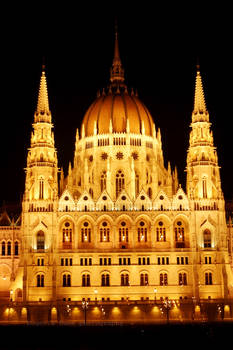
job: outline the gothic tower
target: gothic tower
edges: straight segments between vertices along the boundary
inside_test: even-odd
[[[57,164],[57,153],[55,148],[53,128],[51,114],[48,97],[46,77],[44,67],[43,68],[40,82],[37,106],[34,116],[33,131],[31,135],[31,143],[28,151],[26,172],[25,191],[22,204],[22,253],[20,259],[19,268],[15,280],[12,285],[17,300],[17,290],[23,290],[23,301],[27,301],[32,296],[29,289],[30,277],[36,263],[39,266],[49,265],[53,266],[53,257],[52,253],[54,248],[55,234],[54,226],[57,204],[58,188],[57,175],[58,171]],[[41,278],[41,274],[37,274],[37,285],[44,285],[44,277]]]
[[[222,194],[220,177],[217,154],[213,141],[213,132],[210,130],[211,124],[209,120],[209,114],[206,107],[202,82],[200,71],[198,65],[197,69],[194,104],[194,108],[192,114],[192,119],[188,153],[187,158],[187,193],[189,198],[197,200],[206,199],[218,199],[222,198]]]

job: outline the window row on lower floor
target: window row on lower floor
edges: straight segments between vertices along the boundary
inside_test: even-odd
[[[188,285],[188,278],[187,273],[181,271],[178,275],[178,285],[183,286]],[[62,276],[62,287],[71,287],[72,283],[71,282],[72,278],[70,273],[64,273]],[[105,286],[111,286],[110,279],[110,273],[102,273],[101,276],[100,285],[104,287]],[[130,286],[130,277],[128,273],[122,273],[120,276],[120,286]],[[169,284],[168,277],[168,273],[159,273],[159,286],[168,286]],[[82,275],[82,287],[87,287],[91,286],[91,276],[88,272]],[[148,273],[141,273],[139,277],[140,277],[140,286],[149,286],[149,277]],[[204,275],[204,285],[213,285],[213,276],[212,272],[206,272]],[[45,282],[44,274],[40,273],[36,277],[36,283],[37,287],[45,287]]]

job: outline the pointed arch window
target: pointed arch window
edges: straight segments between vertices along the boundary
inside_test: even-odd
[[[86,222],[83,222],[81,229],[81,242],[84,243],[90,243],[91,241],[91,226],[89,222],[85,221]]]
[[[106,221],[105,221],[100,224],[100,230],[99,228],[100,234],[100,242],[109,242],[110,240],[110,227],[108,222]]]
[[[72,225],[69,221],[65,221],[62,227],[62,233],[63,249],[70,249],[72,248],[73,232]]]
[[[203,233],[204,248],[211,248],[211,233],[207,228]]]
[[[106,171],[103,171],[101,175],[100,181],[101,191],[102,193],[106,188],[106,184],[107,176]]]
[[[37,280],[37,287],[44,287],[44,274],[39,274],[36,276]]]
[[[167,273],[160,273],[160,285],[163,286],[167,286],[168,284],[168,277]]]
[[[203,198],[207,198],[207,180],[205,176],[202,180],[203,194]]]
[[[19,255],[19,245],[18,241],[15,241],[14,248],[14,255],[17,256]]]
[[[45,236],[43,231],[39,231],[37,234],[37,250],[44,250],[45,248]]]
[[[121,276],[121,286],[129,286],[129,274],[127,273],[122,273]]]
[[[166,228],[163,222],[164,221],[159,221],[156,226],[156,238],[157,242],[165,242],[166,240]]]
[[[185,246],[185,230],[184,225],[182,221],[177,221],[175,225],[175,236],[176,248],[184,248]]]
[[[185,273],[179,273],[179,285],[187,285],[187,274]]]
[[[67,274],[63,274],[63,287],[71,287],[71,276],[68,272]]]
[[[40,178],[39,183],[39,199],[44,199],[44,182],[43,178]]]
[[[124,221],[123,220],[120,224],[119,231],[119,242],[126,243],[128,243],[128,239],[129,229],[127,223]]]
[[[148,230],[147,224],[143,221],[140,221],[137,228],[138,240],[138,242],[144,243],[142,242],[147,242]]]
[[[120,170],[118,170],[116,174],[116,198],[118,197],[121,192],[125,187],[125,180],[124,173]]]
[[[135,178],[135,190],[136,198],[139,194],[139,189],[140,191],[139,184],[139,175],[136,171]]]
[[[2,249],[1,250],[2,256],[5,256],[6,254],[6,244],[4,240],[2,243],[2,248],[1,246]]]

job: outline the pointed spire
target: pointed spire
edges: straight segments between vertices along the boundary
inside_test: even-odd
[[[119,50],[118,36],[118,32],[117,23],[115,26],[115,39],[114,52],[114,56],[112,66],[110,72],[110,81],[112,84],[113,85],[124,85],[124,69],[123,69],[120,57]]]
[[[37,108],[35,114],[35,122],[51,122],[51,113],[49,109],[49,104],[47,88],[47,84],[45,72],[45,65],[43,65],[42,68],[42,73],[40,81],[39,92],[38,97]]]
[[[198,63],[197,67],[197,71],[195,88],[194,107],[193,113],[196,114],[208,114],[207,108],[206,107],[204,93],[201,76],[200,71],[200,67]]]

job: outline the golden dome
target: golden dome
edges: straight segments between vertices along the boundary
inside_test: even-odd
[[[107,94],[104,93],[93,102],[87,111],[84,117],[81,130],[85,132],[86,137],[97,134],[120,133],[126,132],[138,134],[144,134],[149,136],[153,136],[154,122],[147,108],[134,93],[128,94],[127,88],[124,82],[124,69],[123,69],[119,53],[118,38],[118,34],[116,29],[115,34],[114,56],[112,66],[110,70],[110,86]]]
[[[124,88],[124,92],[114,93],[110,89],[109,94],[100,96],[91,104],[84,117],[82,127],[85,131],[85,136],[91,136],[95,134],[95,129],[97,134],[107,134],[110,132],[116,133],[127,132],[138,134],[144,133],[145,135],[152,136],[153,134],[153,120],[148,110],[145,106],[135,94],[129,95]]]

